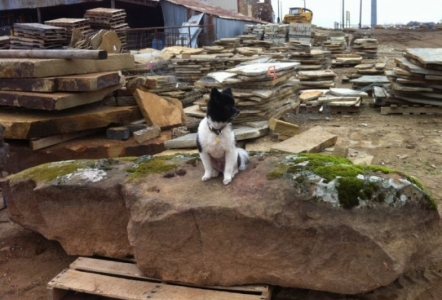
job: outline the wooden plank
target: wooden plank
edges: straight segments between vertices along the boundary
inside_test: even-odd
[[[30,141],[30,146],[33,151],[35,151],[41,149],[58,144],[63,142],[81,137],[83,137],[99,131],[99,129],[90,129],[92,130],[87,130],[78,132],[62,134],[60,135],[56,135],[44,138],[36,139]]]
[[[123,53],[125,54],[109,54],[108,58],[104,60],[98,60],[76,59],[71,60],[61,59],[0,59],[0,78],[15,78],[50,77],[70,75],[102,72],[117,71],[125,69],[134,69],[135,67],[134,55]]]
[[[85,257],[80,257],[70,264],[70,269],[95,273],[114,275],[142,279],[158,283],[163,281],[158,279],[147,277],[139,270],[135,263],[127,262],[121,262]],[[245,285],[243,286],[232,286],[228,287],[222,286],[205,286],[204,288],[229,291],[244,292],[263,295],[267,295],[269,292],[269,285]],[[173,282],[175,284],[185,286],[195,286],[188,284]]]
[[[54,300],[60,300],[63,298],[57,298],[58,291],[63,290],[72,290],[85,293],[120,299],[133,300],[148,298],[154,300],[205,300],[209,299],[214,300],[262,300],[261,295],[256,295],[236,293],[208,289],[194,288],[137,280],[116,277],[79,271],[70,269],[66,269],[48,283],[49,299]]]
[[[53,93],[20,92],[14,91],[0,91],[0,106],[10,106],[44,110],[61,110],[96,102],[103,100],[105,96],[123,87],[122,83],[96,91],[76,93],[57,92]]]
[[[22,109],[18,110],[14,108],[5,108],[0,111],[0,122],[5,128],[4,139],[26,139],[39,138],[61,134],[106,127],[113,123],[119,124],[128,123],[143,118],[138,106],[130,106],[114,107],[94,105],[92,106],[80,107],[58,112],[57,113]]]
[[[6,78],[0,80],[0,90],[7,91],[39,92],[78,92],[95,91],[112,86],[117,85],[122,78],[121,72],[112,72],[92,73],[86,74],[72,75],[56,77],[34,78],[18,78],[20,79]]]

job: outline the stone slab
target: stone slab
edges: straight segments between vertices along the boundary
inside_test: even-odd
[[[120,72],[115,71],[113,72],[108,72],[72,75],[56,77],[34,78],[3,78],[0,82],[0,90],[7,91],[39,92],[71,92],[94,91],[119,84],[122,76]]]
[[[90,129],[101,128],[114,124],[128,123],[142,118],[141,112],[137,106],[114,107],[102,106],[95,106],[91,107],[81,107],[66,111],[60,111],[55,115],[50,112],[30,110],[3,109],[0,113],[0,123],[6,128],[4,138],[9,139],[25,139],[38,138],[65,133],[74,132]]]
[[[181,102],[177,99],[170,98],[166,97],[162,97],[152,93],[145,91],[141,89],[136,89],[134,96],[146,121],[147,125],[155,125],[161,128],[168,128],[180,125],[184,123],[184,118],[185,114]]]
[[[19,107],[42,110],[61,110],[96,102],[103,100],[105,96],[119,89],[123,86],[122,83],[96,91],[74,93],[60,92],[48,93],[28,92],[6,91],[0,91],[0,106],[10,106]]]
[[[133,55],[129,54],[109,54],[107,59],[103,60],[98,60],[76,59],[72,60],[62,59],[0,59],[0,78],[31,78],[35,77],[39,78],[44,77],[49,77],[91,73],[116,71],[135,68],[135,63]]]
[[[337,140],[337,135],[332,134],[326,131],[323,127],[319,126],[314,127],[273,146],[271,150],[276,150],[289,153],[318,153],[322,151],[326,148],[333,146]]]
[[[433,64],[442,65],[442,49],[440,48],[410,48],[405,51],[410,57],[411,57],[417,60],[424,65],[429,65]]]
[[[161,132],[161,131],[160,127],[156,126],[149,126],[149,127],[142,129],[138,131],[133,132],[133,136],[135,140],[139,143],[143,143],[144,142],[150,140],[159,136]]]

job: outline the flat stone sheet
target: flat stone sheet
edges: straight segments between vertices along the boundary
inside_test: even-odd
[[[435,64],[442,65],[442,48],[409,48],[411,49],[406,49],[406,53],[413,58],[425,65],[430,64]]]
[[[252,76],[267,74],[268,70],[276,70],[276,72],[280,72],[278,71],[293,69],[300,65],[300,64],[296,62],[294,63],[260,63],[249,65],[241,66],[239,67],[226,70],[228,72],[230,72],[243,75]]]
[[[394,60],[397,66],[413,74],[435,75],[441,75],[442,77],[442,71],[433,70],[427,69],[412,63],[405,58],[395,58]]]
[[[349,82],[354,83],[365,83],[369,84],[374,83],[389,83],[389,81],[386,76],[380,75],[375,76],[373,75],[366,75],[356,79],[353,79]]]

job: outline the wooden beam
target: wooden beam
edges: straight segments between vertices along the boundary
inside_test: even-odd
[[[56,49],[34,50],[10,49],[8,50],[0,50],[0,58],[33,58],[56,59],[87,59],[100,60],[107,59],[107,51],[103,50],[85,50],[81,49],[71,50]]]

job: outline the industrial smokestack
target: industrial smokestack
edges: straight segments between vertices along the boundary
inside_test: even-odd
[[[371,0],[371,27],[374,28],[377,24],[377,0]]]

